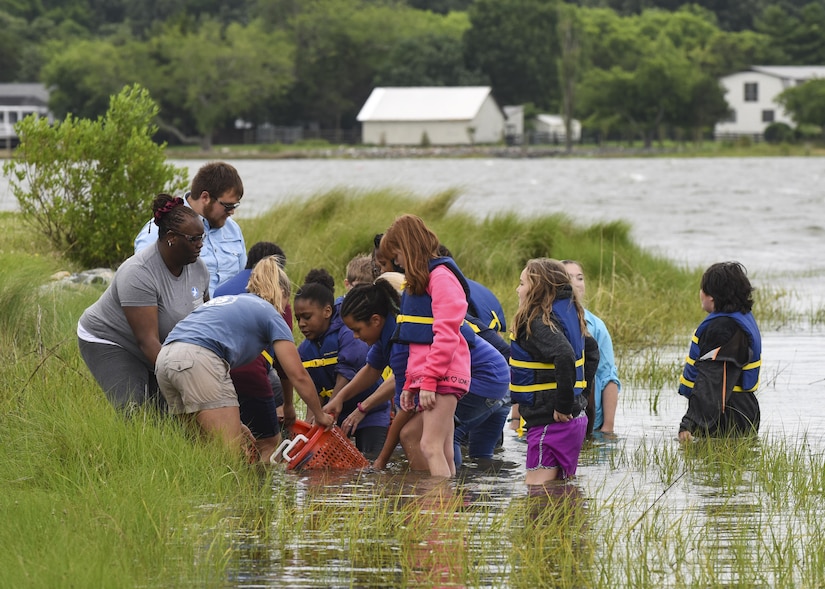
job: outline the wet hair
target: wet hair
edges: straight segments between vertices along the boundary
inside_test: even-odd
[[[296,291],[295,297],[295,301],[302,300],[312,301],[322,307],[327,306],[334,307],[334,292],[335,284],[333,278],[326,269],[313,269],[308,272],[304,280],[304,284]]]
[[[275,256],[280,266],[285,269],[286,261],[286,257],[281,247],[271,242],[261,241],[256,243],[249,249],[248,254],[246,269],[250,269],[254,267],[257,262],[264,258],[271,256]]]
[[[741,263],[734,261],[712,264],[704,273],[701,280],[701,289],[707,295],[713,298],[715,312],[730,313],[736,312],[747,313],[751,311],[753,306],[752,294],[754,290],[747,276],[745,267]]]
[[[398,315],[400,308],[400,296],[393,286],[385,279],[380,278],[371,284],[362,284],[351,289],[344,299],[340,312],[341,317],[351,317],[356,321],[367,322],[369,318],[376,314],[385,318],[391,314]]]
[[[408,291],[413,294],[420,295],[425,293],[429,282],[429,260],[439,257],[439,240],[435,233],[428,228],[421,218],[414,215],[407,214],[397,218],[387,231],[381,241],[380,250],[382,257],[392,259],[395,252],[401,251],[406,265],[404,272]]]
[[[160,193],[155,198],[152,206],[154,222],[159,228],[158,234],[160,238],[164,236],[170,231],[180,231],[181,226],[185,223],[188,218],[197,217],[197,213],[189,207],[185,206],[184,200],[178,197],[174,197],[168,194]]]
[[[531,334],[531,323],[537,318],[552,329],[556,330],[556,324],[551,318],[553,302],[564,293],[568,293],[575,306],[583,334],[585,331],[584,312],[577,298],[573,295],[573,291],[569,276],[564,265],[557,260],[549,258],[535,258],[527,261],[525,268],[525,277],[527,290],[514,318],[512,329],[514,334],[518,334],[520,329],[524,327],[528,336]]]
[[[210,162],[199,169],[192,181],[191,190],[191,197],[196,200],[200,198],[201,193],[205,191],[209,193],[210,197],[214,200],[221,198],[227,191],[234,190],[240,199],[243,196],[244,190],[242,181],[235,167],[225,162]]]
[[[247,287],[248,292],[256,294],[273,305],[279,313],[283,313],[286,301],[289,299],[291,287],[289,278],[273,256],[260,260],[253,269]]]
[[[349,283],[354,286],[359,284],[370,283],[374,280],[373,273],[373,263],[371,255],[361,254],[352,259],[346,266],[346,278]]]

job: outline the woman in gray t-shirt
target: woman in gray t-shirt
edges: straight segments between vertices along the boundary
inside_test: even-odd
[[[199,216],[180,199],[161,193],[153,202],[154,222],[158,227],[158,241],[126,260],[117,271],[112,282],[97,302],[85,310],[78,323],[78,343],[82,357],[109,400],[116,408],[124,410],[150,402],[160,407],[164,405],[154,374],[155,360],[164,340],[175,324],[208,299],[209,272],[199,256],[203,241],[204,226]]]

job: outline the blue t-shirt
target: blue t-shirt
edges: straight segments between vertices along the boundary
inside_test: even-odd
[[[293,336],[284,319],[270,303],[253,294],[241,294],[214,298],[202,305],[178,323],[165,340],[164,344],[179,341],[198,345],[213,351],[228,363],[232,369],[252,362],[261,352],[275,341],[282,340],[294,342]]]
[[[584,311],[587,328],[592,337],[597,341],[599,350],[599,360],[593,390],[595,405],[594,429],[600,428],[604,422],[604,416],[602,404],[602,394],[604,389],[611,381],[616,383],[619,391],[621,391],[621,383],[618,376],[618,372],[615,362],[611,337],[607,328],[602,320],[586,309]]]

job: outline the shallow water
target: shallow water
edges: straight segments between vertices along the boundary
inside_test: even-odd
[[[617,409],[615,436],[597,438],[584,450],[576,480],[553,491],[573,495],[583,513],[594,514],[580,542],[595,554],[585,583],[553,578],[558,586],[795,586],[825,586],[825,564],[815,565],[806,546],[823,547],[820,522],[825,515],[825,492],[782,494],[803,471],[776,482],[763,466],[777,447],[796,448],[807,457],[821,457],[825,451],[825,369],[822,362],[825,328],[790,325],[763,332],[763,373],[759,397],[762,415],[760,434],[735,477],[722,467],[726,450],[695,460],[677,444],[676,432],[687,402],[675,393],[676,385],[660,391],[643,389],[626,382]],[[517,210],[520,215],[564,212],[579,222],[625,220],[639,244],[694,268],[725,259],[742,260],[756,283],[789,291],[796,309],[817,311],[825,300],[825,260],[822,255],[825,233],[822,161],[814,158],[718,159],[376,160],[234,160],[246,185],[240,216],[253,215],[283,200],[304,197],[342,185],[361,190],[395,186],[423,195],[458,186],[462,191],[456,207],[483,216]],[[402,459],[384,473],[346,473],[329,478],[316,473],[271,473],[273,496],[290,495],[294,513],[279,515],[265,531],[241,524],[234,536],[226,587],[471,586],[533,586],[510,554],[519,537],[509,526],[498,530],[501,518],[530,501],[523,482],[525,446],[508,429],[493,471],[468,468],[449,487],[449,494],[462,496],[462,507],[445,514],[440,505],[427,503],[432,484],[427,477],[406,473]],[[368,512],[384,505],[383,521],[395,521],[401,530],[350,530],[352,511]],[[431,517],[433,535],[402,542],[408,521],[417,512]],[[0,181],[0,210],[16,209],[3,177]],[[686,347],[659,351],[662,357],[678,365],[686,351]],[[203,161],[177,161],[195,171]]]

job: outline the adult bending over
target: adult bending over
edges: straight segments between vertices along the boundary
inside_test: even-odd
[[[302,365],[292,335],[281,313],[284,305],[284,287],[289,280],[274,257],[260,260],[253,269],[245,294],[217,297],[195,311],[177,325],[168,336],[158,356],[156,372],[161,391],[166,399],[171,413],[193,415],[203,432],[220,437],[228,446],[239,447],[248,431],[241,423],[238,398],[229,373],[230,369],[248,364],[270,346],[283,371],[315,417],[315,422],[325,427],[332,424],[332,417],[322,411],[313,382]]]
[[[180,199],[161,193],[153,202],[153,222],[157,227],[155,243],[126,260],[118,269],[112,282],[97,302],[84,311],[79,320],[77,330],[79,348],[85,363],[113,406],[125,410],[149,403],[162,407],[163,403],[154,374],[155,362],[162,343],[175,324],[208,299],[209,272],[199,256],[203,242],[204,226],[197,214]]]

